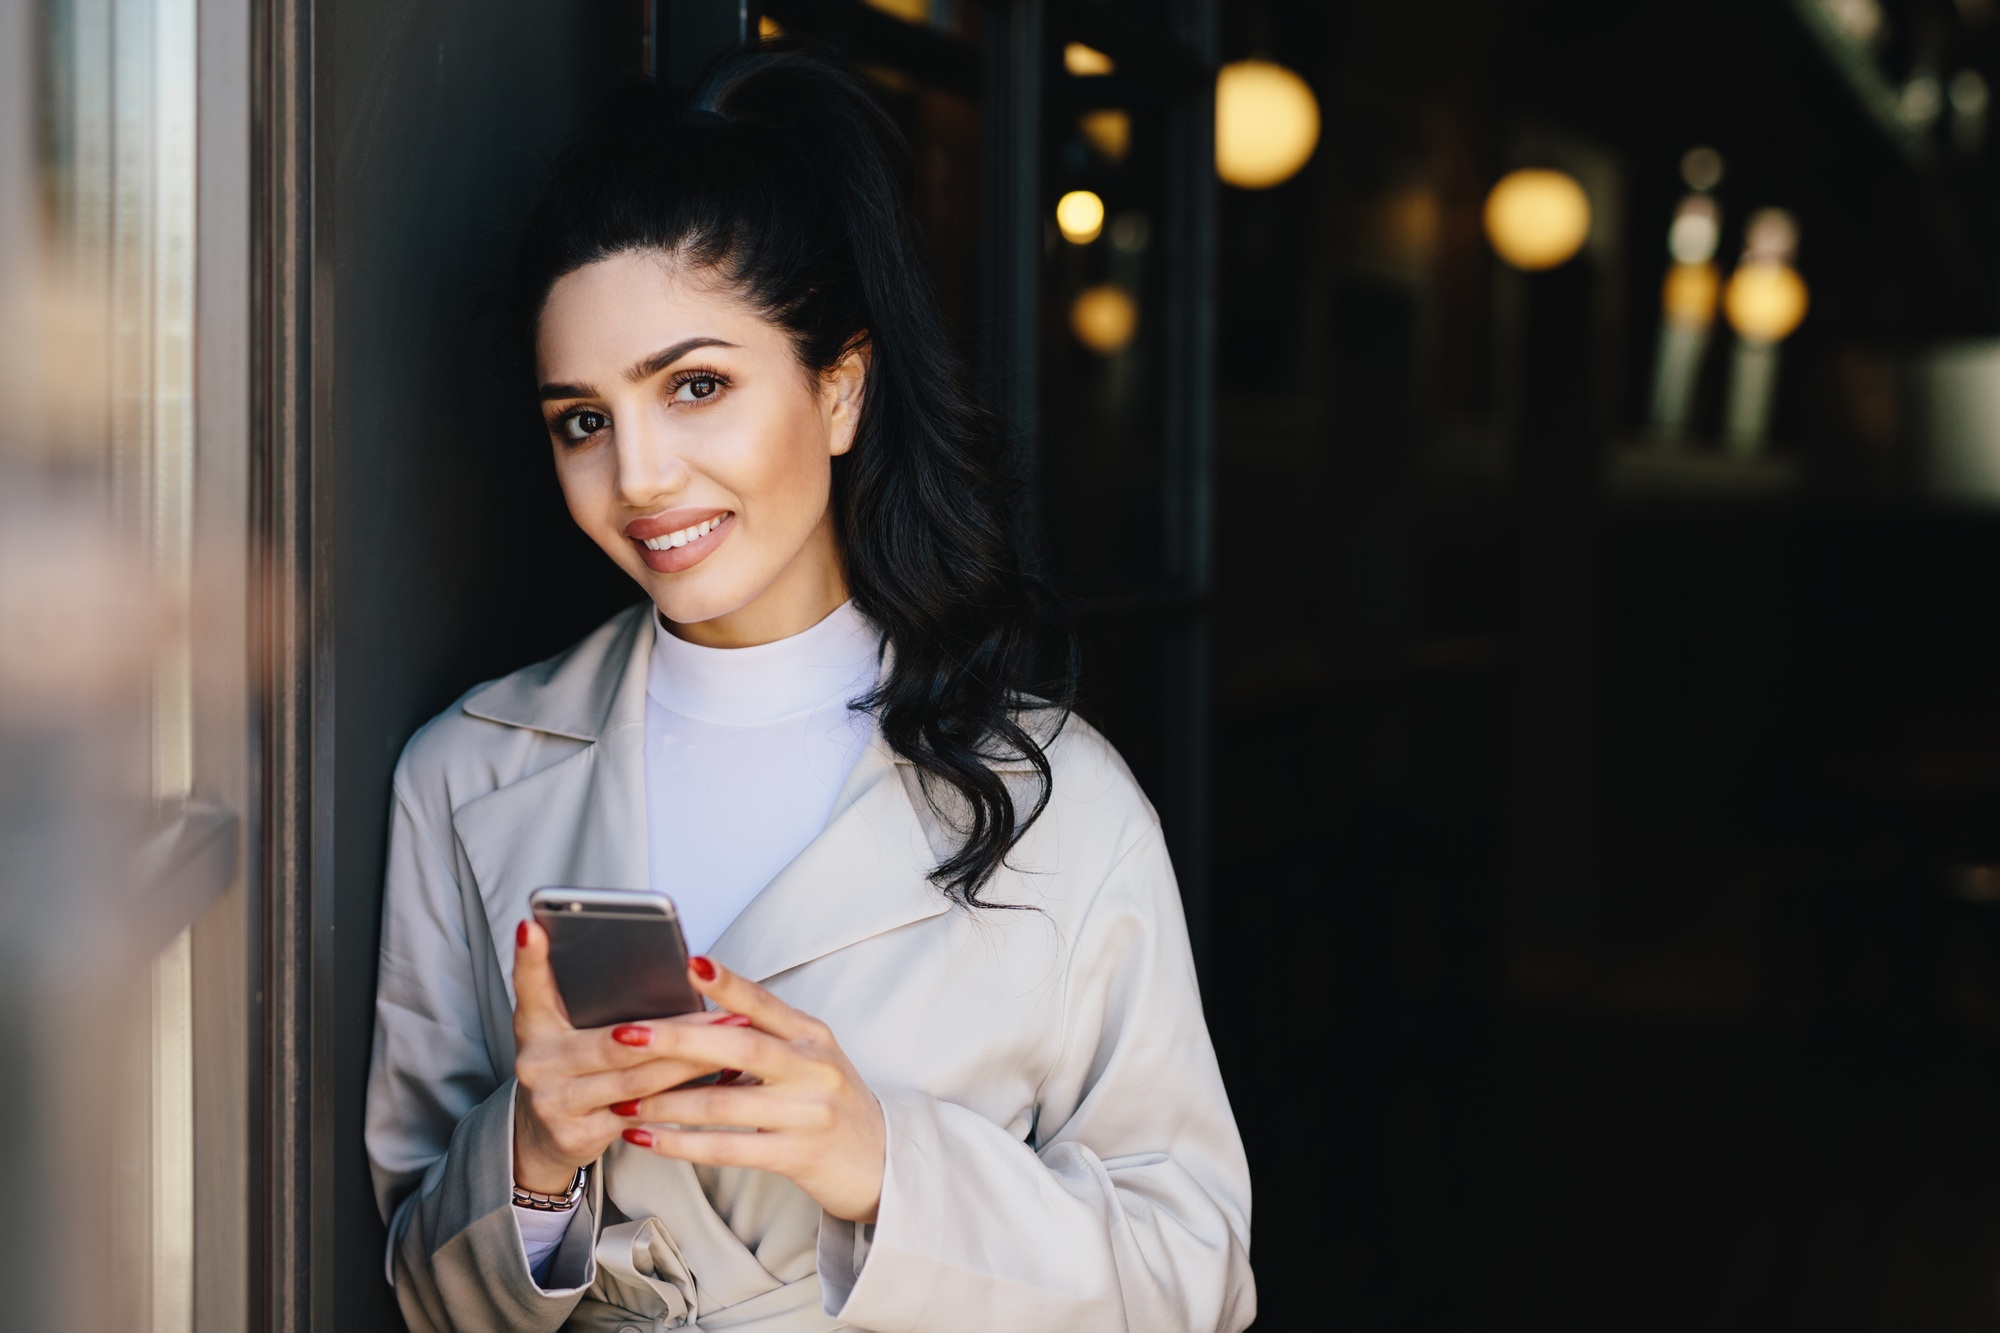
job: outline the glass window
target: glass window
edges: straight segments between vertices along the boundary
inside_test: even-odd
[[[1049,557],[1070,590],[1090,597],[1156,589],[1163,583],[1164,332],[1169,295],[1163,262],[1173,116],[1160,89],[1076,57],[1075,43],[1065,42],[1049,76],[1046,106],[1043,323],[1044,413],[1040,459]]]
[[[0,1073],[17,1091],[7,1159],[32,1224],[0,1232],[11,1320],[35,1328],[111,1325],[169,1333],[242,1327],[247,1271],[242,1199],[198,1211],[197,1189],[241,1183],[247,1108],[246,898],[238,875],[240,824],[203,764],[202,668],[214,653],[237,688],[224,709],[239,758],[248,756],[239,660],[244,599],[226,607],[237,629],[200,648],[194,631],[201,462],[196,412],[198,300],[198,0],[44,0],[0,38],[0,82],[33,93],[0,112],[0,194],[34,202],[2,223],[14,298],[0,303],[0,358],[29,417],[0,436],[0,651],[0,817],[8,981]],[[241,512],[208,515],[224,561],[241,577]],[[196,1164],[207,1155],[217,1167],[206,1187]]]

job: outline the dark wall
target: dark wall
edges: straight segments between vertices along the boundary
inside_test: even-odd
[[[382,1279],[382,1235],[363,1155],[362,1116],[369,1047],[391,766],[411,731],[474,683],[552,653],[633,596],[629,585],[567,522],[533,418],[516,411],[496,370],[483,311],[502,274],[512,235],[555,151],[573,131],[622,54],[612,5],[591,0],[460,0],[413,5],[396,0],[346,0],[316,7],[318,374],[329,405],[318,446],[331,451],[334,492],[330,561],[334,656],[334,895],[330,1026],[334,1106],[332,1201],[319,1200],[316,1223],[332,1227],[333,1274],[318,1311],[336,1329],[397,1327],[392,1293]]]

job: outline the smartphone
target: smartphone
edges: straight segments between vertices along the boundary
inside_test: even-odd
[[[546,887],[531,894],[530,909],[549,937],[552,969],[572,1025],[581,1029],[676,1016],[701,1010],[704,1004],[687,978],[688,953],[674,904],[668,896],[654,892]]]

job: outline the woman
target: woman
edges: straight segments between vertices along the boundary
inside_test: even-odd
[[[1155,815],[1106,741],[1032,693],[1037,590],[1014,556],[980,418],[968,408],[904,219],[887,122],[852,76],[801,54],[765,48],[722,59],[682,115],[625,110],[566,155],[522,239],[515,282],[560,482],[572,516],[648,597],[561,656],[474,690],[412,739],[397,770],[366,1136],[400,1305],[416,1330],[927,1330],[1240,1329],[1252,1320],[1246,1165],[1204,1026],[1174,881]],[[677,899],[709,1013],[585,1032],[569,1025],[527,897],[539,886],[652,887]]]

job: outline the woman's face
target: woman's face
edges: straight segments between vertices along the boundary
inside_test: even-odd
[[[867,367],[866,351],[856,352],[822,379],[801,368],[787,335],[732,292],[658,254],[624,254],[561,277],[552,290],[537,327],[538,378],[558,476],[570,513],[579,526],[638,581],[681,637],[712,646],[744,646],[790,636],[816,623],[847,597],[830,511],[831,459],[852,447]]]

